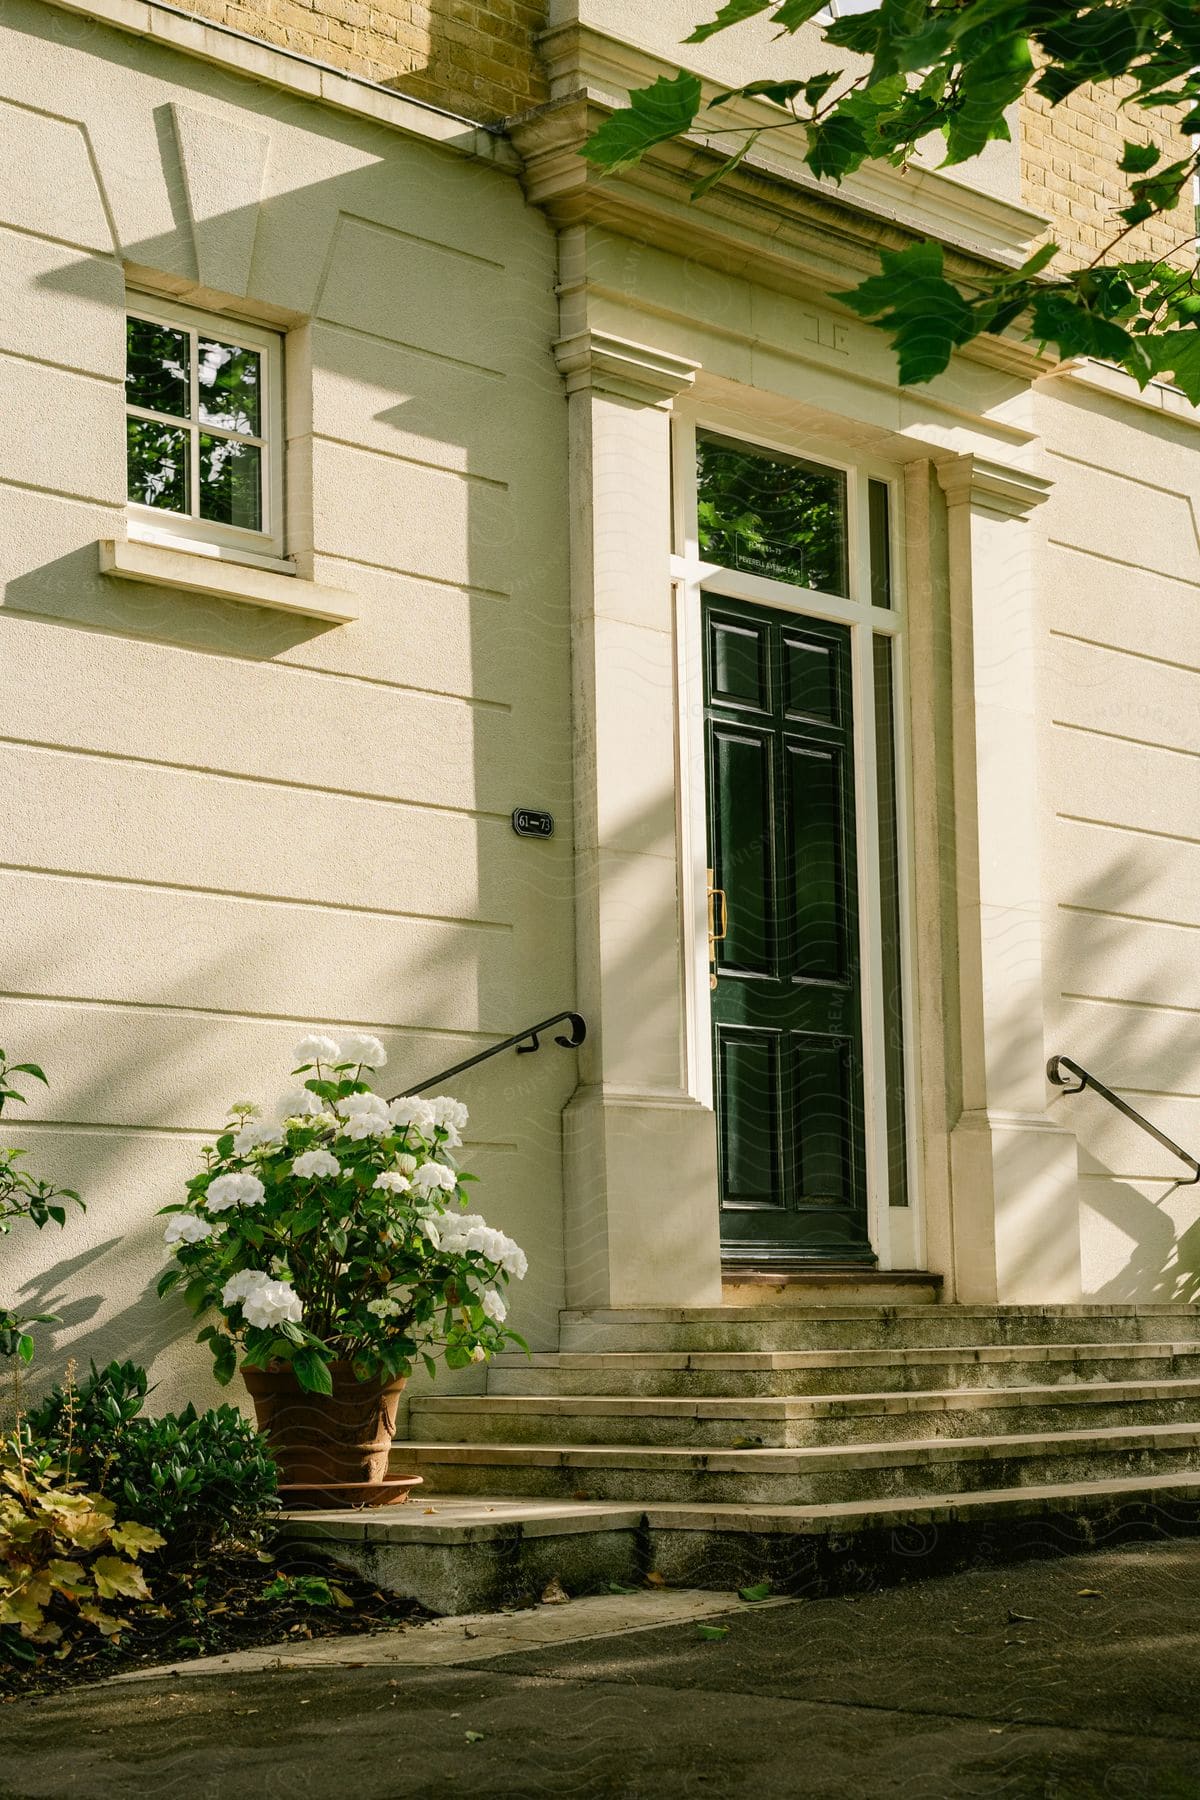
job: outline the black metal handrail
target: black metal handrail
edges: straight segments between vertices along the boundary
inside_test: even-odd
[[[1061,1088],[1067,1093],[1078,1093],[1089,1087],[1123,1115],[1147,1133],[1194,1172],[1189,1180],[1179,1179],[1175,1186],[1186,1186],[1200,1184],[1200,1161],[1192,1156],[1097,1078],[1072,1059],[1064,1056],[1052,1056],[1047,1065],[1047,1077],[1051,1083]],[[1076,1078],[1073,1085],[1063,1073],[1064,1069]]]
[[[540,1034],[563,1021],[569,1022],[571,1036],[557,1034],[554,1041],[564,1048],[577,1049],[584,1043],[587,1033],[586,1023],[582,1015],[569,1011],[563,1011],[537,1023],[470,1058],[406,1090],[406,1094],[417,1095],[437,1086],[511,1048],[515,1048],[518,1054],[534,1054],[540,1047]]]

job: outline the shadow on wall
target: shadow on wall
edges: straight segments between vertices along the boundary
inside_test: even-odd
[[[565,536],[565,403],[550,349],[555,329],[553,237],[510,180],[363,121],[306,108],[264,86],[247,91],[200,63],[170,58],[178,106],[240,103],[248,125],[304,133],[305,169],[292,190],[195,221],[170,107],[152,113],[162,171],[139,178],[125,211],[165,188],[162,229],[92,255],[58,251],[36,279],[56,307],[78,302],[97,404],[85,466],[60,431],[62,471],[45,494],[23,492],[3,612],[29,649],[18,753],[34,760],[7,800],[2,1040],[30,1045],[54,1082],[49,1095],[2,1134],[90,1202],[57,1262],[50,1238],[6,1245],[4,1289],[23,1308],[58,1312],[61,1326],[41,1331],[38,1371],[53,1379],[64,1355],[153,1358],[196,1328],[184,1309],[153,1294],[164,1260],[158,1207],[175,1200],[233,1100],[272,1101],[287,1083],[293,1043],[308,1027],[370,1029],[389,1047],[389,1094],[574,1001],[569,616]],[[245,243],[245,293],[287,301],[294,322],[311,321],[317,578],[354,591],[361,616],[344,627],[99,576],[95,539],[124,534],[124,264],[199,283],[212,244]],[[577,1058],[549,1047],[538,1058],[484,1067],[461,1086],[472,1116],[467,1165],[483,1177],[482,1210],[531,1250],[531,1276],[514,1293],[514,1320],[536,1349],[555,1343],[562,1295],[560,1113],[576,1082]],[[80,23],[66,49],[142,74],[145,45]],[[160,1404],[204,1389],[204,1351],[163,1370]],[[508,817],[516,805],[548,807],[558,826],[549,844],[515,838]],[[61,39],[65,23],[27,13],[29,38]],[[111,143],[91,166],[111,181]]]
[[[1098,853],[1095,845],[1114,836],[1110,829],[1069,822],[1071,832],[1089,831],[1093,839],[1057,909],[1053,962],[1064,990],[1057,1001],[1062,1040],[1047,1048],[1074,1057],[1191,1153],[1200,1154],[1200,1004],[1188,954],[1180,955],[1178,942],[1192,933],[1154,924],[1164,909],[1154,846],[1120,854]],[[1080,1217],[1086,1299],[1120,1301],[1200,1301],[1200,1186],[1190,1185],[1187,1167],[1091,1091],[1077,1095],[1055,1092],[1049,1115],[1075,1132],[1079,1142]]]

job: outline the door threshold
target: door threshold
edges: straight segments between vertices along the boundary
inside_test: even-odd
[[[854,1304],[871,1305],[935,1303],[941,1300],[943,1275],[919,1270],[891,1271],[852,1265],[789,1265],[765,1263],[759,1265],[725,1264],[722,1271],[722,1300],[725,1305],[808,1304]]]

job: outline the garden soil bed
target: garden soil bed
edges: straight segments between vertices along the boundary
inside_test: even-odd
[[[354,1635],[421,1622],[432,1615],[415,1603],[380,1591],[371,1582],[283,1544],[266,1560],[253,1552],[232,1552],[215,1559],[206,1571],[172,1576],[154,1570],[153,1558],[146,1558],[145,1570],[155,1601],[169,1608],[169,1616],[145,1620],[114,1643],[90,1633],[77,1640],[69,1656],[59,1660],[49,1653],[37,1663],[14,1666],[0,1661],[0,1703],[162,1664],[171,1666],[196,1658],[278,1643]],[[262,1591],[281,1574],[294,1577],[317,1576],[327,1579],[336,1596],[334,1605],[314,1605],[295,1594],[266,1599]]]

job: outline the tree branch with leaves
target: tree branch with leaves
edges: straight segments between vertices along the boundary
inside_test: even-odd
[[[34,1176],[23,1166],[24,1152],[14,1148],[0,1148],[0,1237],[7,1236],[16,1220],[26,1219],[39,1230],[49,1223],[65,1226],[68,1203],[85,1207],[76,1190],[63,1188]],[[0,1356],[17,1356],[27,1364],[34,1355],[34,1341],[27,1327],[33,1324],[53,1322],[53,1314],[21,1316],[0,1304]],[[10,1063],[4,1050],[0,1048],[0,1114],[10,1102],[27,1103],[24,1095],[14,1083],[20,1075],[49,1085],[43,1070],[35,1063]]]
[[[946,368],[954,351],[977,338],[1023,328],[1027,339],[1067,359],[1084,355],[1119,365],[1143,387],[1154,377],[1171,377],[1194,404],[1200,404],[1200,295],[1194,235],[1185,236],[1167,258],[1130,258],[1122,253],[1136,228],[1172,212],[1191,190],[1200,159],[1200,5],[1192,0],[883,0],[872,9],[820,25],[826,47],[869,62],[864,71],[851,60],[804,79],[762,78],[705,98],[699,77],[685,70],[630,94],[629,104],[606,119],[583,148],[584,157],[613,174],[636,163],[654,146],[696,130],[737,139],[728,156],[693,189],[693,200],[733,173],[766,129],[798,134],[810,172],[838,183],[871,159],[904,167],[935,133],[945,142],[944,167],[970,162],[991,141],[1010,137],[1006,111],[1028,91],[1056,107],[1089,83],[1121,82],[1120,107],[1167,113],[1180,138],[1178,156],[1154,143],[1125,141],[1119,164],[1128,192],[1114,214],[1112,239],[1086,267],[1048,269],[1060,246],[1048,241],[1018,269],[1000,269],[968,290],[946,278],[942,245],[932,240],[882,252],[880,273],[833,297],[890,334],[903,385],[927,382]],[[824,0],[726,0],[712,20],[698,25],[687,41],[695,44],[752,19],[767,20],[785,37],[816,21]],[[767,126],[729,126],[729,106],[746,99],[772,103],[789,116]]]

